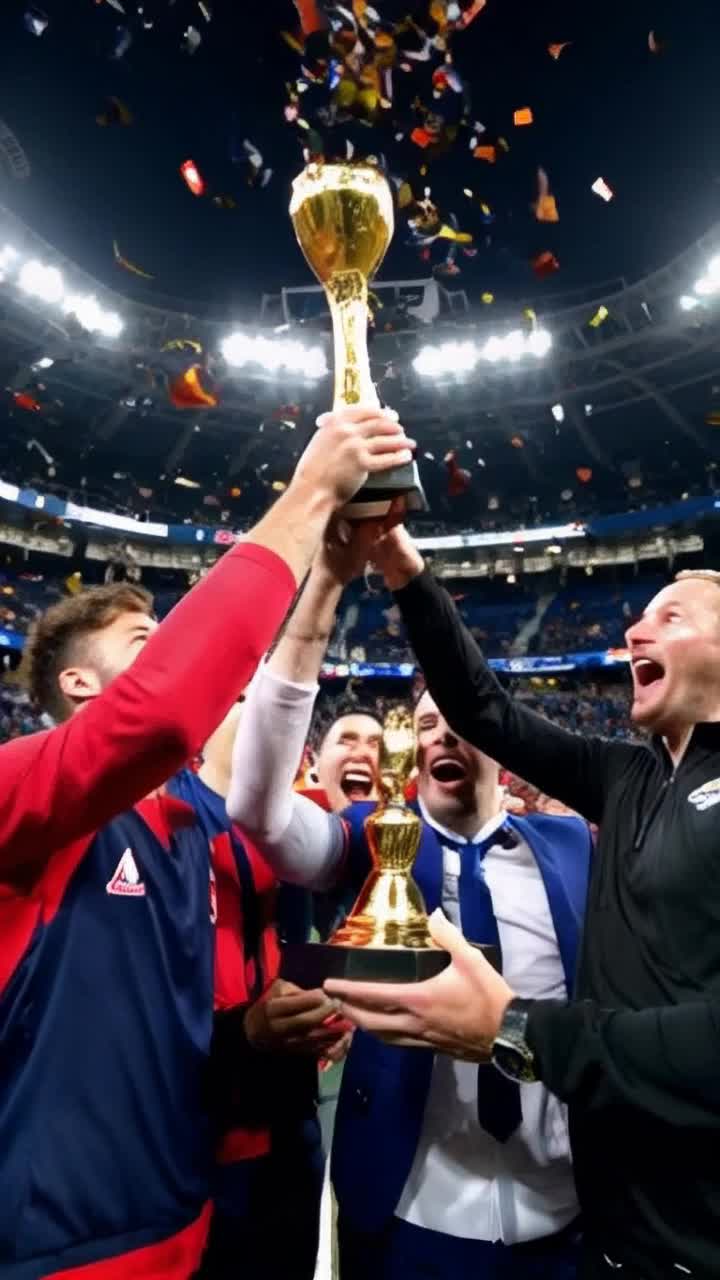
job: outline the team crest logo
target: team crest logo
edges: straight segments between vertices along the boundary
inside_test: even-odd
[[[141,877],[131,849],[128,847],[124,852],[112,877],[106,885],[106,892],[113,895],[129,897],[135,897],[146,896],[146,887]]]
[[[720,778],[716,778],[704,784],[689,794],[688,798],[688,802],[695,806],[699,812],[703,812],[716,804],[720,803]]]

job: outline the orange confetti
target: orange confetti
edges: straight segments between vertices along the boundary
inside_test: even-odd
[[[531,108],[525,107],[514,111],[513,118],[514,125],[517,127],[527,126],[533,124],[533,114]]]
[[[566,42],[551,43],[547,47],[547,51],[552,58],[557,61],[560,57],[564,49],[570,46],[572,42]]]
[[[576,468],[576,475],[579,481],[584,484],[588,483],[592,479],[593,473],[591,468],[582,466]]]
[[[216,396],[206,391],[200,381],[200,374],[202,366],[194,364],[171,382],[168,389],[170,400],[174,407],[181,409],[214,408],[219,404]]]
[[[473,152],[474,158],[485,161],[491,164],[496,163],[496,148],[491,145],[483,145],[475,148]]]
[[[539,197],[535,207],[535,215],[537,220],[543,222],[558,223],[559,217],[555,197],[549,194]]]

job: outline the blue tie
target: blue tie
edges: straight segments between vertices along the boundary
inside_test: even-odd
[[[463,935],[471,942],[495,945],[501,955],[499,934],[490,892],[484,876],[483,860],[488,849],[494,846],[512,847],[519,841],[509,826],[502,826],[481,843],[456,843],[443,837],[441,842],[457,849],[460,856],[459,899]],[[500,1142],[506,1142],[521,1124],[522,1112],[519,1086],[504,1076],[491,1064],[483,1064],[478,1067],[478,1120],[481,1127]]]

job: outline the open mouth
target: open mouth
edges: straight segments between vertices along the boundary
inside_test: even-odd
[[[372,791],[373,781],[370,772],[360,767],[350,767],[344,771],[341,780],[341,788],[346,797],[352,802],[369,798]]]
[[[433,779],[441,783],[454,783],[464,781],[467,776],[467,771],[461,762],[455,758],[446,757],[438,759],[433,763],[430,769],[430,773]]]
[[[632,664],[634,677],[637,685],[641,688],[647,688],[661,680],[665,674],[665,669],[661,664],[649,658],[644,657],[640,657],[633,660]]]

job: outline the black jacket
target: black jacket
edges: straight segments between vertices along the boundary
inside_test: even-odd
[[[510,697],[493,675],[446,593],[426,571],[395,596],[432,696],[453,730],[504,766],[600,825],[574,1002],[536,1001],[529,1019],[528,1037],[545,1084],[569,1104],[575,1172],[590,1245],[650,1280],[685,1275],[720,1278],[720,806],[720,723],[697,725],[684,758],[675,772],[663,744],[636,745],[576,735],[552,724]]]

